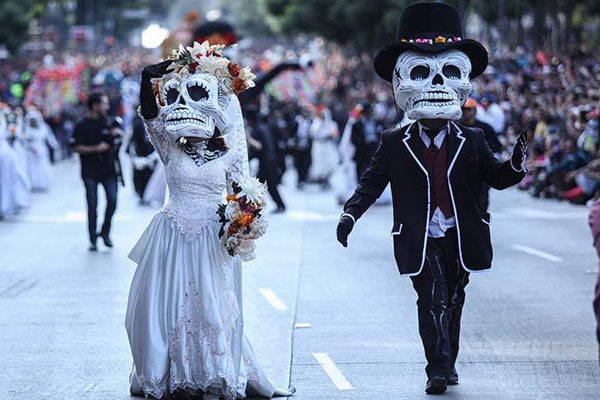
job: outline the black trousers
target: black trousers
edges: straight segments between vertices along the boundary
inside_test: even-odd
[[[135,190],[138,195],[140,199],[143,199],[143,195],[146,187],[153,173],[154,169],[152,168],[145,168],[140,170],[136,169],[133,169],[133,181]]]
[[[293,155],[294,165],[297,171],[298,175],[298,183],[306,183],[311,161],[311,148],[305,149],[298,149],[294,150]]]
[[[447,231],[444,238],[428,238],[426,252],[426,258],[422,272],[418,275],[411,278],[418,297],[417,303],[418,311],[419,331],[423,344],[427,361],[426,374],[430,377],[438,375],[446,376],[453,371],[459,349],[460,323],[462,311],[465,299],[465,289],[469,280],[469,274],[460,265],[458,259],[458,245],[456,228]]]
[[[98,233],[97,232],[97,197],[98,199],[97,189],[99,184],[103,186],[106,194],[106,207],[104,219],[101,230],[98,235],[102,236],[109,235],[111,227],[111,223],[117,204],[117,200],[118,182],[116,177],[111,177],[101,180],[86,178],[83,179],[86,192],[86,198],[88,210],[88,229],[90,241],[94,242]]]
[[[285,208],[285,205],[279,193],[278,188],[278,177],[275,168],[271,167],[270,164],[264,165],[262,159],[259,165],[259,169],[257,177],[261,182],[266,183],[268,191],[273,200],[276,204],[278,208]]]

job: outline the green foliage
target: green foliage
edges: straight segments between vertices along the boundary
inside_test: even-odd
[[[21,0],[19,1],[6,1],[0,2],[0,44],[5,45],[10,52],[15,52],[26,37],[30,20],[38,15],[45,6],[46,1]]]
[[[402,9],[408,5],[419,2],[418,0],[264,0],[267,12],[273,16],[275,29],[284,33],[306,32],[322,36],[327,39],[340,43],[349,43],[359,47],[380,46],[393,40],[397,21]],[[600,16],[600,0],[503,0],[503,16],[508,19],[518,19],[525,14],[533,12],[539,18],[546,15],[552,16],[559,12],[565,13],[569,21],[575,22],[571,27],[577,27],[582,15],[591,18]],[[476,12],[490,25],[497,25],[501,16],[501,0],[447,0],[443,2],[451,4],[463,13]]]
[[[352,43],[364,48],[371,46],[387,43],[394,35],[396,24],[402,8],[409,1],[389,0],[355,0],[351,1],[343,0],[266,0],[265,4],[268,12],[275,17],[276,24],[275,28],[285,33],[304,32],[316,34],[340,43]]]

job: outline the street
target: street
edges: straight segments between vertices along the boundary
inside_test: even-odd
[[[348,399],[425,399],[424,355],[417,328],[415,297],[410,279],[398,275],[393,256],[391,235],[391,206],[374,206],[356,225],[346,250],[335,241],[335,226],[341,210],[331,195],[312,187],[300,193],[287,181],[282,193],[288,205],[287,214],[270,216],[270,229],[260,241],[256,260],[244,266],[244,327],[267,374],[279,386],[296,386],[295,400]],[[116,248],[90,253],[87,248],[85,203],[77,159],[54,166],[54,183],[48,193],[34,194],[32,208],[0,224],[0,342],[2,346],[0,393],[3,399],[130,399],[128,377],[132,363],[124,323],[128,291],[135,266],[126,256],[158,207],[139,207],[130,187],[121,188],[112,237]],[[587,208],[549,200],[535,200],[525,193],[512,189],[491,194],[492,234],[495,256],[492,271],[471,275],[463,317],[461,351],[457,367],[461,384],[449,388],[445,399],[598,399],[600,395],[600,369],[591,302],[598,263],[587,222]]]

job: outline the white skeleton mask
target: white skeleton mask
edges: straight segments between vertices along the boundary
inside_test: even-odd
[[[450,50],[439,54],[418,53],[410,51],[402,53],[397,60],[393,75],[393,84],[395,101],[399,108],[406,112],[408,118],[415,120],[424,119],[443,119],[456,120],[460,118],[462,114],[461,108],[470,92],[472,87],[469,77],[471,70],[471,62],[466,54],[458,50]]]
[[[206,73],[195,73],[187,76],[183,79],[176,75],[164,84],[162,94],[165,106],[161,107],[161,112],[165,117],[165,127],[168,133],[177,136],[198,137],[207,140],[215,135],[215,126],[219,126],[222,136],[226,133],[223,128],[227,123],[224,112],[229,97],[219,90],[219,83],[216,76]]]

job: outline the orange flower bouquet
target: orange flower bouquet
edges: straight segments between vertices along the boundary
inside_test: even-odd
[[[226,203],[220,205],[217,214],[219,215],[222,226],[219,234],[221,241],[230,256],[239,255],[243,261],[249,261],[255,258],[255,240],[264,235],[268,224],[263,217],[262,212],[266,199],[266,186],[255,178],[249,177],[240,182],[232,182],[232,193],[226,197]]]

